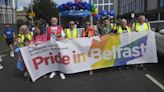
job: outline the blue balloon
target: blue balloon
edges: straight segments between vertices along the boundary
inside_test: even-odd
[[[73,3],[71,2],[67,2],[68,7],[69,6],[73,6]]]
[[[58,7],[59,11],[62,11],[62,5],[61,5],[59,6]]]
[[[107,11],[106,10],[102,10],[101,12],[101,16],[104,16],[102,17],[107,16]]]
[[[96,20],[100,19],[100,15],[98,14],[97,13],[94,17],[95,21]]]
[[[90,3],[86,4],[88,5],[88,10],[91,11],[92,9],[92,4]]]
[[[114,16],[115,15],[114,10],[111,10],[110,12],[110,16]]]

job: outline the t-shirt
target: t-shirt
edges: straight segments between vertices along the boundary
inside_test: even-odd
[[[11,28],[5,28],[3,32],[6,36],[8,38],[6,39],[13,38],[13,36],[14,30]]]
[[[58,27],[51,27],[51,34],[50,38],[51,36],[50,40],[56,40],[58,36],[57,35],[57,31]],[[65,37],[65,34],[63,30],[61,30],[61,37]]]
[[[35,44],[36,43],[42,43],[46,41],[47,41],[47,39],[46,34],[42,34],[44,35],[37,35],[37,36],[32,38],[32,42]]]
[[[141,31],[145,31],[144,26],[144,24],[142,24],[141,26],[140,24],[140,29]]]

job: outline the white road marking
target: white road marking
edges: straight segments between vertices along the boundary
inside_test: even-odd
[[[153,82],[159,87],[163,90],[164,90],[164,85],[163,85],[154,78],[149,74],[145,74],[145,76],[151,80]]]

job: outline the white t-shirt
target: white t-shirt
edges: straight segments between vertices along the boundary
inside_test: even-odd
[[[56,32],[58,28],[59,27],[51,27],[51,34],[50,38],[51,36],[50,40],[56,40],[57,39],[57,35],[56,37],[57,33],[58,32]],[[65,37],[65,34],[63,30],[61,30],[61,36],[64,37]]]
[[[142,24],[141,26],[140,24],[140,29],[141,31],[145,31],[144,26],[144,24]]]

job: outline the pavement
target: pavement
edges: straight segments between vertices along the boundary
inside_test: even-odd
[[[11,58],[7,53],[9,52],[5,52],[4,55],[2,64],[4,67],[4,69],[0,70],[0,92],[164,92],[164,88],[163,90],[162,88],[164,84],[164,55],[158,53],[159,64],[145,64],[146,70],[135,70],[133,66],[130,66],[130,70],[122,69],[124,70],[118,70],[118,68],[109,68],[105,69],[95,70],[93,76],[89,75],[89,72],[77,73],[78,74],[67,75],[65,80],[60,79],[59,75],[55,76],[53,79],[46,78],[42,78],[38,80],[34,83],[30,81],[28,81],[23,77],[23,73],[17,70],[16,67],[17,58]],[[0,51],[5,49],[0,47]]]

